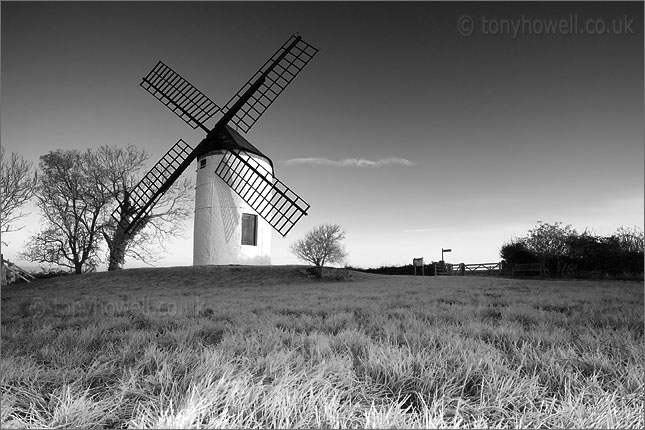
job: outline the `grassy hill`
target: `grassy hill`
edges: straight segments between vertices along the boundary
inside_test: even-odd
[[[488,277],[437,277],[383,276],[332,268],[324,280],[312,278],[303,266],[225,266],[141,269],[44,279],[28,284],[17,284],[2,288],[1,423],[3,427],[281,427],[510,427],[643,428],[644,350],[643,339],[643,284],[619,281],[521,280]]]

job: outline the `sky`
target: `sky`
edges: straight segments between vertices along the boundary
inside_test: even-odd
[[[413,257],[440,261],[442,248],[453,249],[444,259],[448,262],[480,263],[500,261],[499,248],[510,239],[523,236],[540,221],[569,223],[577,230],[609,236],[618,226],[643,226],[644,192],[643,75],[643,3],[623,3],[242,2],[1,2],[1,142],[6,151],[15,152],[37,165],[40,156],[56,149],[85,149],[108,145],[135,145],[151,153],[151,166],[180,138],[194,146],[204,137],[201,130],[193,130],[138,85],[160,59],[222,106],[294,32],[321,50],[244,137],[274,160],[275,174],[311,205],[310,211],[285,238],[273,232],[272,264],[299,264],[288,246],[320,223],[340,224],[346,231],[347,264],[360,267],[410,264]],[[17,255],[28,238],[40,230],[38,209],[30,205],[21,231],[3,235],[5,258],[28,267]],[[186,221],[183,238],[168,242],[166,254],[156,266],[192,265],[193,217]],[[125,267],[143,267],[141,262],[127,261]],[[184,173],[194,179],[194,167]]]

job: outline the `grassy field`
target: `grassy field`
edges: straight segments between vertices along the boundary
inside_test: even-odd
[[[435,277],[383,276],[340,270],[331,273],[331,279],[319,280],[308,277],[304,267],[189,267],[129,270],[49,279],[2,289],[1,427],[117,427],[210,428],[383,427],[644,428],[645,348],[643,340],[644,289],[641,282],[520,280],[491,277]]]

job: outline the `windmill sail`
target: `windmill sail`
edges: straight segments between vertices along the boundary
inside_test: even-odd
[[[224,113],[211,131],[205,126],[206,122],[222,109],[185,79],[161,61],[144,77],[140,85],[194,129],[200,126],[208,135],[195,150],[181,140],[152,168],[113,213],[113,217],[121,224],[127,234],[133,233],[163,194],[190,164],[199,155],[215,149],[227,149],[226,154],[217,167],[216,174],[227,184],[279,233],[285,236],[302,216],[306,215],[309,205],[245,151],[228,147],[221,135],[229,135],[229,123],[244,132],[248,131],[319,50],[295,34],[264,64],[225,106]]]
[[[294,35],[263,65],[226,105],[224,110],[232,113],[230,122],[246,134],[249,130],[281,93],[308,63],[319,50],[306,42],[299,36]],[[230,111],[245,93],[259,80],[264,78],[264,81],[248,100],[235,112]]]
[[[142,81],[140,85],[147,91],[160,101],[189,125],[194,129],[200,127],[208,133],[209,129],[203,124],[221,109],[204,94],[165,64],[160,61],[157,64]]]
[[[111,215],[118,222],[124,223],[123,227],[126,234],[135,231],[138,223],[142,221],[158,200],[191,163],[194,158],[194,152],[192,147],[181,139],[153,166],[153,167],[130,192],[128,197],[122,201]]]
[[[301,198],[262,165],[246,152],[238,150],[227,151],[214,172],[236,192],[239,196],[277,231],[284,237],[302,216],[306,215],[310,205]]]

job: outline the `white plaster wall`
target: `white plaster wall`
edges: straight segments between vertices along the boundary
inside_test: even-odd
[[[272,227],[258,215],[257,220],[257,246],[241,245],[241,233],[242,213],[258,214],[215,174],[217,166],[224,155],[224,151],[214,151],[198,158],[197,162],[194,233],[193,265],[224,265],[228,264],[265,265],[271,265],[271,241]],[[271,166],[267,160],[254,154],[249,154],[271,172]],[[200,168],[202,159],[206,159],[206,167]]]

